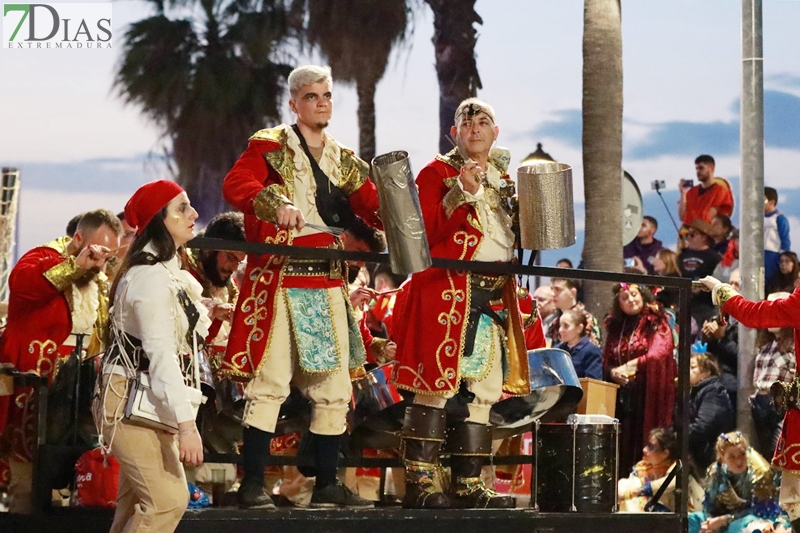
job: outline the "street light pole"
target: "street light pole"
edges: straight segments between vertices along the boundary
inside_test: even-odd
[[[764,282],[764,131],[763,98],[762,0],[742,0],[742,83],[740,136],[741,166],[740,189],[740,269],[742,294],[749,300],[763,300]],[[739,325],[738,375],[739,389],[737,397],[737,427],[750,437],[754,436],[749,398],[753,392],[752,378],[756,343],[756,331]]]

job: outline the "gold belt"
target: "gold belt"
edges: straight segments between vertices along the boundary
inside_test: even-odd
[[[494,276],[490,276],[473,273],[472,272],[470,280],[472,287],[489,291],[493,291],[502,288],[510,277],[508,275]]]
[[[340,261],[336,260],[329,260],[297,259],[295,258],[288,261],[284,269],[283,274],[287,276],[328,276],[332,279],[342,279],[342,265]]]

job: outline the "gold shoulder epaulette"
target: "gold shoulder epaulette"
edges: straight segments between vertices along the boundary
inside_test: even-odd
[[[270,141],[285,144],[286,136],[285,128],[281,126],[264,129],[258,131],[251,136],[250,140]]]

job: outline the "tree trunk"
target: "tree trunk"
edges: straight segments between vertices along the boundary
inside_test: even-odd
[[[369,80],[359,79],[357,83],[358,107],[357,111],[359,128],[359,157],[365,161],[370,163],[376,154],[376,138],[375,131],[376,125],[375,102],[375,95],[377,82],[374,80]]]
[[[228,170],[214,170],[208,165],[202,163],[198,165],[196,175],[190,179],[182,171],[176,181],[185,189],[193,206],[197,211],[201,222],[206,223],[217,214],[227,211],[232,209],[222,197],[222,182]]]
[[[619,0],[585,0],[583,44],[583,155],[586,216],[583,261],[586,269],[620,272],[622,267],[621,182],[623,93],[622,76],[621,9]],[[606,283],[595,282],[587,284],[585,294],[587,310],[602,318],[609,311],[612,294]]]
[[[453,148],[453,143],[450,137],[450,129],[453,124],[455,112],[460,102],[467,98],[475,96],[482,86],[478,72],[474,48],[477,40],[477,33],[473,23],[482,24],[482,19],[474,10],[475,0],[425,0],[434,13],[434,35],[432,39],[435,48],[436,68],[440,91],[439,119],[440,123],[439,151],[444,154]]]

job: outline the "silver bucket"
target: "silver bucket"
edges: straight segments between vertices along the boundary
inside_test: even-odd
[[[517,183],[519,207],[521,244],[523,248],[531,250],[542,250],[564,248],[576,243],[574,216],[572,178],[571,166],[555,162],[543,162],[519,167],[517,171]]]
[[[374,157],[372,164],[380,202],[380,212],[386,235],[391,268],[395,274],[410,274],[424,270],[432,265],[429,247],[425,231],[418,194],[407,152],[403,151],[396,151]]]

